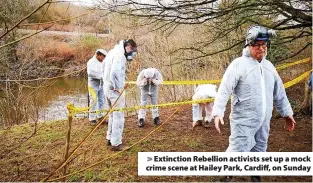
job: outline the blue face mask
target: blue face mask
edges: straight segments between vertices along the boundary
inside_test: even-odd
[[[126,56],[127,61],[131,61],[135,58],[136,54],[136,51],[131,51],[133,52],[128,53]]]

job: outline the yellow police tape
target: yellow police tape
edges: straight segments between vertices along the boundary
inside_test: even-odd
[[[94,106],[95,104],[96,106],[97,96],[97,95],[94,90],[91,86],[88,86],[88,92],[90,92],[90,95],[91,93],[93,99],[94,99],[92,104],[90,105],[88,106],[90,107],[85,107],[81,109],[85,110],[88,110]]]
[[[68,103],[67,105],[67,109],[69,112],[68,116],[72,116],[76,114],[72,112],[75,111],[79,112],[83,111],[87,111],[95,105],[96,105],[97,97],[97,96],[94,90],[91,86],[88,86],[88,90],[94,100],[92,104],[88,107],[79,107],[81,108],[75,107],[72,103]]]
[[[308,77],[309,77],[309,76],[312,71],[311,69],[310,71],[308,71],[304,73],[298,77],[286,83],[284,83],[284,87],[287,88],[288,88],[294,85],[304,79]]]
[[[94,99],[96,99],[97,96],[95,92],[91,86],[88,86],[88,90],[91,94]]]
[[[309,58],[306,58],[295,62],[283,64],[279,66],[276,67],[277,70],[279,70],[293,66],[299,64],[305,63],[311,61],[311,60],[310,56]]]
[[[154,105],[138,106],[123,108],[118,108],[111,110],[114,111],[128,111],[126,112],[136,111],[140,109],[147,109],[159,107],[166,107],[184,105],[189,104],[204,103],[209,102],[213,102],[214,100],[214,98],[209,98],[207,99],[191,101],[185,101],[169,103],[160,104]],[[73,104],[68,104],[68,106],[69,110],[72,115],[78,114],[95,113],[100,113],[110,111],[108,110],[102,110],[88,111],[83,109],[85,108],[78,108],[72,105]],[[70,109],[69,107],[70,105]]]
[[[209,98],[209,99],[190,101],[186,101],[170,103],[160,104],[154,105],[138,106],[123,108],[114,109],[111,111],[128,111],[126,112],[136,111],[140,109],[146,109],[158,107],[168,107],[173,106],[190,104],[201,103],[211,102],[214,101],[214,98]],[[88,111],[89,108],[80,108],[76,107],[72,104],[68,104],[67,108],[68,106],[69,113],[73,115],[78,114],[95,113],[99,113],[106,112],[109,110],[102,110]],[[312,70],[311,70],[304,73],[298,77],[284,84],[284,88],[288,88],[296,84],[302,80],[308,77]]]
[[[67,104],[67,109],[69,112],[68,116],[72,116],[78,114],[95,113],[100,113],[110,111],[108,110],[100,110],[102,111],[97,110],[88,112],[88,110],[90,110],[95,104],[96,106],[97,96],[97,95],[94,90],[91,86],[88,86],[88,90],[92,96],[93,100],[94,100],[92,104],[88,107],[75,107],[74,104],[70,103]],[[131,88],[128,92],[132,91],[135,87],[135,86]]]
[[[163,80],[162,85],[183,85],[200,84],[217,84],[221,82],[221,80],[200,80],[192,81],[184,80],[182,81],[164,81]],[[277,70],[281,70],[292,66],[309,62],[311,60],[310,56],[309,58],[303,59],[295,62],[284,64],[281,65],[276,68]],[[128,81],[125,83],[132,84],[136,84],[136,81]]]

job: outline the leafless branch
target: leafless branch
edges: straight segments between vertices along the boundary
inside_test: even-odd
[[[43,3],[37,8],[29,14],[20,20],[14,25],[3,33],[0,37],[1,40],[4,36],[5,36],[11,31],[15,28],[19,26],[19,24],[20,24],[25,20],[29,18],[29,17],[35,13],[44,6],[49,3],[51,3],[50,1],[52,0],[47,0]]]

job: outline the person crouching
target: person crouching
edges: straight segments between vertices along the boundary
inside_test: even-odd
[[[162,83],[163,79],[161,74],[157,69],[153,68],[149,68],[141,71],[137,78],[137,86],[140,88],[141,94],[140,106],[146,106],[148,103],[148,99],[151,98],[151,103],[152,105],[156,105],[158,100],[158,85]],[[144,126],[145,117],[146,113],[146,109],[143,108],[139,110],[138,119],[138,127],[140,128]],[[157,107],[153,107],[151,110],[154,124],[159,126],[160,122],[159,115]]]
[[[193,129],[197,126],[203,125],[202,124],[204,119],[204,127],[208,128],[211,121],[213,117],[212,114],[213,102],[207,102],[205,103],[200,103],[192,104],[193,118],[192,129]],[[193,101],[206,99],[210,98],[214,98],[216,95],[216,85],[209,84],[205,84],[203,85],[199,85],[196,89],[194,94],[192,98]],[[205,117],[203,120],[203,109],[205,109]]]

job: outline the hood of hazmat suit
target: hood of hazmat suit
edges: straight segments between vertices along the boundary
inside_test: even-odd
[[[99,79],[103,78],[102,77],[102,68],[103,62],[101,62],[97,60],[96,56],[93,56],[87,63],[87,70],[88,78]]]
[[[148,68],[141,71],[137,78],[137,86],[144,87],[142,86],[148,85],[152,85],[150,84],[157,85],[158,85],[162,83],[163,82],[163,78],[161,74],[157,69],[153,68]],[[152,80],[154,80],[154,83],[151,83]]]

